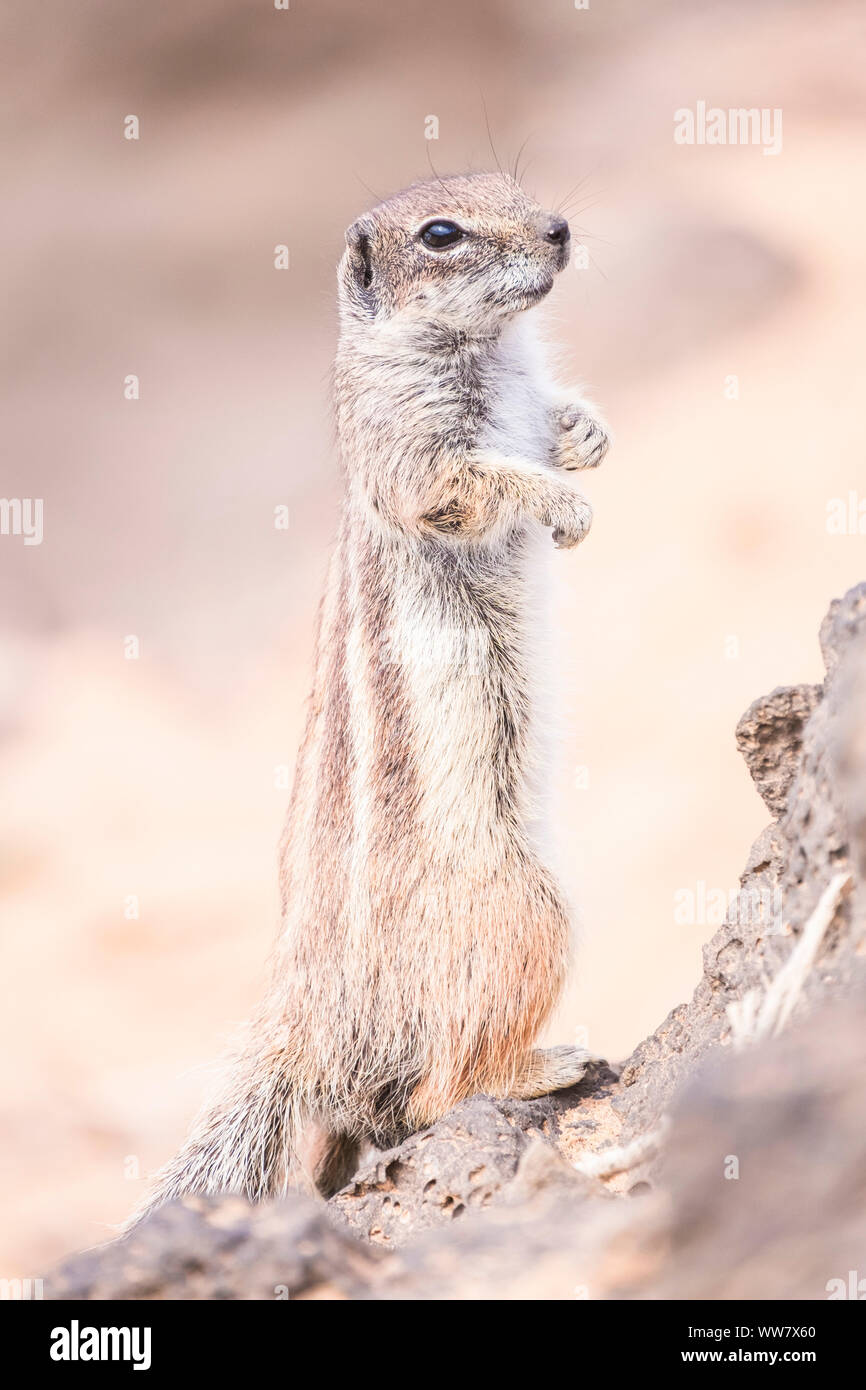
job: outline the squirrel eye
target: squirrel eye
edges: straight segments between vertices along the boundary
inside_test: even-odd
[[[421,240],[428,248],[436,250],[443,249],[454,244],[465,236],[464,231],[454,222],[443,219],[437,219],[427,224],[421,231],[419,235]]]

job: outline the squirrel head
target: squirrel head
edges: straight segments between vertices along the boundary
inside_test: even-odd
[[[344,325],[409,323],[415,321],[473,335],[495,333],[505,320],[539,302],[551,289],[555,275],[568,263],[570,234],[567,220],[538,206],[509,175],[499,173],[483,173],[435,179],[413,185],[372,209],[346,231],[346,250],[338,268],[340,309]]]

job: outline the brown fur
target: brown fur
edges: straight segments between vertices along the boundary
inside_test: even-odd
[[[543,547],[576,544],[586,534],[592,514],[572,482],[572,470],[600,462],[607,438],[584,404],[553,389],[523,312],[546,294],[567,259],[567,245],[550,241],[551,219],[504,175],[475,175],[417,185],[380,206],[350,228],[339,274],[341,333],[335,372],[337,423],[347,482],[345,507],[320,618],[312,696],[281,853],[282,922],[270,988],[220,1095],[199,1120],[186,1146],[160,1177],[153,1203],[189,1191],[241,1190],[256,1199],[300,1180],[332,1192],[350,1176],[361,1142],[388,1143],[476,1092],[533,1095],[576,1081],[586,1063],[579,1049],[532,1050],[562,988],[569,955],[569,913],[544,857],[538,798],[542,777],[538,579]],[[443,252],[425,248],[417,232],[432,217],[450,217],[467,231],[465,239]]]

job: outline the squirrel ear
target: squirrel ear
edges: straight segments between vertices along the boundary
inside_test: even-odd
[[[374,311],[376,307],[375,271],[372,250],[372,225],[365,219],[360,219],[346,231],[346,262],[350,280],[357,295],[368,308]]]

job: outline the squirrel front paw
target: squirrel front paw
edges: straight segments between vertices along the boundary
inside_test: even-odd
[[[567,470],[594,468],[600,464],[608,451],[610,440],[603,425],[591,415],[582,404],[561,406],[555,413],[559,434],[556,442],[554,460],[555,465]]]
[[[558,500],[557,504],[552,510],[548,522],[552,528],[554,545],[558,548],[573,548],[585,538],[591,526],[593,513],[590,503],[578,493],[572,492]]]

